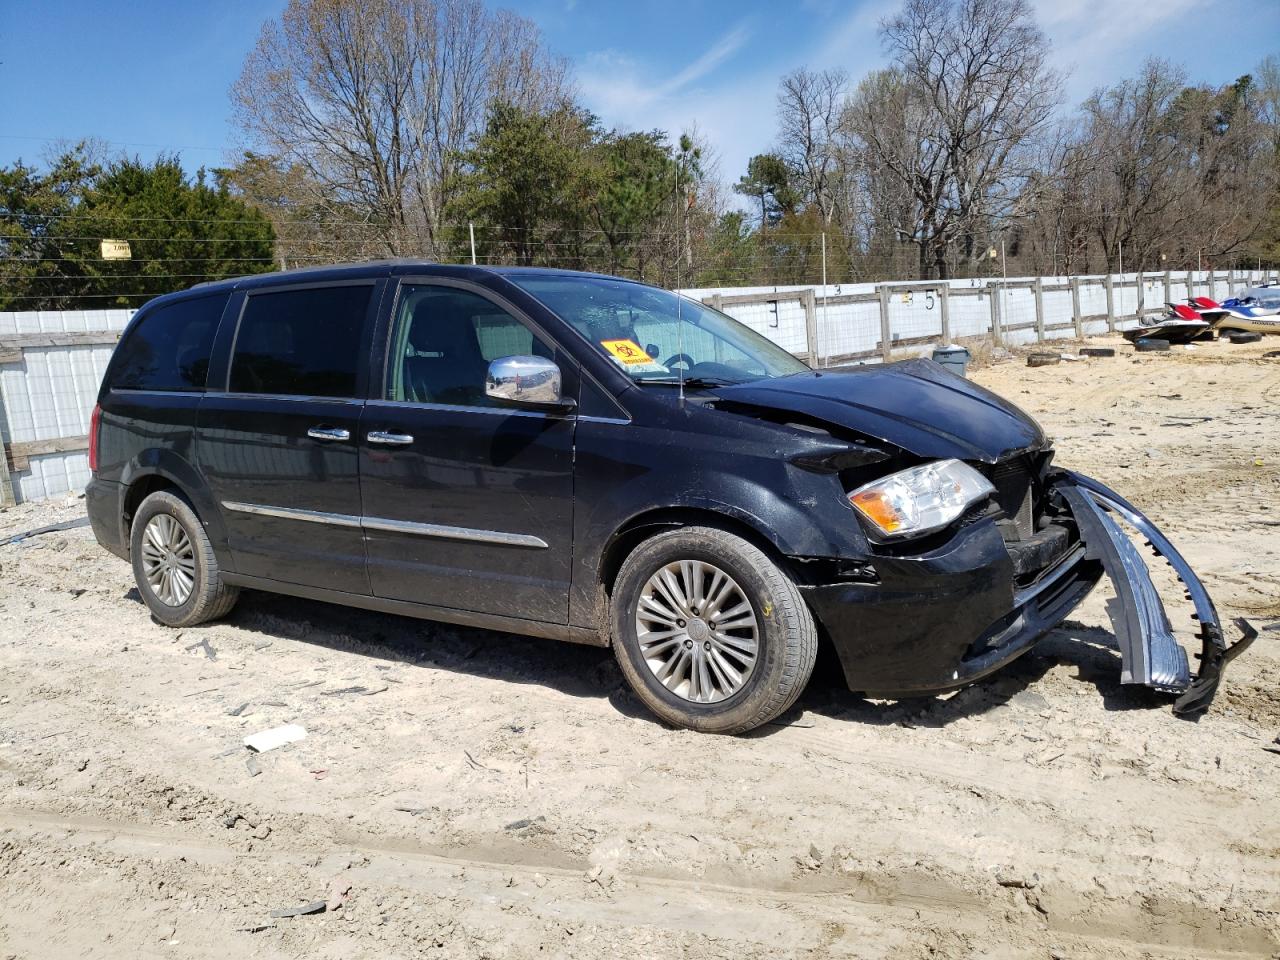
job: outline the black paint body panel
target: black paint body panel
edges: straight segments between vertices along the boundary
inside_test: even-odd
[[[208,394],[201,403],[198,422],[199,463],[203,480],[222,517],[234,570],[249,575],[355,593],[370,593],[360,527],[340,526],[240,512],[223,506],[227,502],[269,505],[359,517],[362,507],[356,438],[363,404],[353,401]],[[306,433],[313,427],[345,429],[351,438],[343,441],[311,439]]]
[[[572,550],[574,419],[515,411],[371,401],[366,408],[361,432],[360,475],[365,516],[535,536],[547,544],[545,549],[427,537],[412,533],[372,529],[365,534],[369,574],[375,596],[500,615],[519,610],[523,619],[566,623]],[[363,441],[370,431],[386,431],[413,436],[413,443],[402,447],[382,447]]]

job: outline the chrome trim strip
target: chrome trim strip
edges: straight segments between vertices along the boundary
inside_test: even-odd
[[[292,508],[277,507],[222,500],[221,506],[231,511],[340,526],[399,533],[446,539],[539,549],[548,549],[550,545],[538,537],[530,535],[372,517],[362,517]]]
[[[430,537],[488,543],[501,545],[545,549],[550,546],[537,536],[398,520],[366,517],[363,521],[363,527],[368,530],[404,533]]]
[[[298,508],[288,508],[229,501],[222,501],[221,506],[231,511],[340,526],[349,527],[362,527],[361,518],[357,516],[329,513]]]
[[[386,399],[369,399],[366,404],[371,408],[375,406],[387,406],[399,408],[409,408],[417,410],[483,414],[501,416],[537,417],[544,419],[570,419],[576,417],[576,412],[556,413],[535,410],[521,409],[515,406],[484,406],[447,404],[413,401],[402,401]]]

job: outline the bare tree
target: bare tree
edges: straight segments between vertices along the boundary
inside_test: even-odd
[[[912,201],[912,214],[898,227],[905,239],[917,245],[920,275],[947,275],[947,250],[958,241],[962,257],[972,258],[980,232],[1010,214],[1023,183],[1034,172],[1035,142],[1050,126],[1061,80],[1046,64],[1047,42],[1035,24],[1027,0],[907,0],[902,12],[881,24],[881,35],[895,65],[862,83],[846,114],[846,122],[863,153],[869,177],[889,177]]]
[[[834,219],[838,202],[839,168],[839,128],[845,101],[848,95],[848,76],[843,70],[810,71],[802,68],[784,76],[780,81],[778,95],[779,153],[793,172],[793,182],[806,204],[815,204],[823,222],[829,225]]]
[[[291,0],[279,20],[268,21],[232,92],[238,119],[252,143],[287,167],[298,167],[342,208],[364,210],[387,254],[420,253],[433,256],[441,239],[441,218],[461,151],[483,126],[488,105],[497,100],[529,109],[546,109],[569,94],[565,63],[547,53],[536,25],[507,11],[491,12],[478,0]]]
[[[1176,219],[1176,206],[1179,195],[1189,189],[1189,173],[1181,164],[1181,144],[1166,120],[1171,104],[1186,82],[1181,70],[1162,60],[1147,60],[1138,76],[1094,93],[1084,105],[1079,149],[1092,155],[1092,169],[1084,181],[1081,199],[1108,264],[1116,260],[1122,248],[1129,249],[1134,266],[1153,267]]]

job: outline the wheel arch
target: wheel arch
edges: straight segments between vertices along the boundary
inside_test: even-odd
[[[183,495],[181,487],[171,478],[161,472],[151,472],[138,475],[126,488],[122,503],[122,521],[126,537],[131,532],[134,517],[143,501],[153,493],[165,490],[173,490]]]
[[[172,451],[151,449],[129,463],[122,473],[121,482],[125,489],[122,499],[121,523],[126,545],[129,541],[133,518],[142,502],[151,494],[163,490],[171,490],[182,496],[188,503],[205,529],[221,566],[231,571],[221,513],[200,474],[187,460]]]
[[[611,596],[616,577],[627,556],[642,542],[662,530],[693,526],[711,527],[740,537],[763,551],[789,575],[795,577],[790,563],[774,542],[760,529],[742,516],[706,506],[677,506],[651,509],[631,517],[616,530],[602,551],[597,574],[597,582],[605,598]]]

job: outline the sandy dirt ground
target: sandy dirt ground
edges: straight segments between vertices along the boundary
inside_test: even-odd
[[[1166,697],[1119,686],[1119,661],[1099,591],[1029,655],[989,681],[947,697],[905,702],[864,701],[819,676],[793,712],[748,737],[718,738],[669,729],[649,718],[626,689],[608,651],[432,624],[248,592],[227,621],[175,632],[151,622],[124,563],[100,550],[84,527],[0,547],[0,958],[118,957],[501,958],[1027,957],[1108,958],[1276,956],[1280,949],[1280,755],[1267,750],[1280,729],[1280,359],[1264,357],[1278,342],[1136,356],[1117,339],[1119,357],[1030,369],[1017,356],[977,369],[974,376],[1037,415],[1057,441],[1058,458],[1126,492],[1182,546],[1227,616],[1249,616],[1262,633],[1232,670],[1212,712],[1197,723],[1173,718]],[[0,511],[0,537],[83,513],[82,499]],[[292,721],[306,726],[307,739],[249,760],[244,735]],[[310,915],[272,918],[272,911],[322,901],[330,908]],[[1181,638],[1195,650],[1186,609],[1170,604]]]

